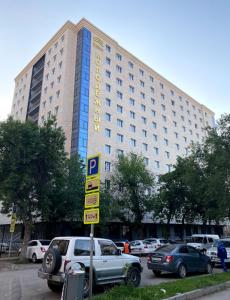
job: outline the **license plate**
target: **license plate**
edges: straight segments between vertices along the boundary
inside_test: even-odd
[[[161,258],[156,257],[152,257],[152,261],[160,262],[161,260]]]

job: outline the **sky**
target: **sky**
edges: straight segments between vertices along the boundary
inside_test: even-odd
[[[214,112],[217,120],[223,113],[230,113],[230,78],[229,74],[230,68],[230,0],[118,0],[114,1],[104,0],[61,0],[41,0],[37,1],[31,0],[0,0],[0,35],[1,39],[0,50],[0,121],[5,120],[10,113],[13,98],[14,86],[14,79],[17,75],[58,30],[67,20],[77,23],[80,19],[84,17],[113,38],[123,47],[195,99],[209,108]]]

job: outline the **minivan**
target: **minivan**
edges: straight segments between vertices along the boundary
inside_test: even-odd
[[[205,251],[210,247],[213,245],[215,240],[219,239],[219,235],[211,234],[193,234],[191,237],[191,242],[187,243],[187,245],[192,246],[200,250],[204,250]]]

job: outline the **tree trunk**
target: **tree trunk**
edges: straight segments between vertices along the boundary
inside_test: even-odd
[[[23,222],[24,226],[24,234],[23,243],[21,248],[21,252],[19,257],[19,261],[22,262],[26,261],[26,253],[28,241],[30,240],[31,230],[31,225],[33,225],[28,222]]]

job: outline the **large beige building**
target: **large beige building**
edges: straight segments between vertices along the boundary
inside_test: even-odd
[[[112,171],[112,161],[121,153],[135,152],[144,155],[147,167],[157,174],[167,172],[175,162],[178,155],[183,156],[187,154],[190,143],[200,141],[205,135],[204,129],[207,125],[214,126],[214,112],[195,100],[123,48],[117,42],[97,28],[84,18],[76,25],[68,21],[50,40],[18,75],[15,80],[15,89],[11,115],[16,119],[22,120],[31,119],[41,125],[53,114],[57,119],[57,126],[61,126],[64,130],[66,135],[66,150],[69,154],[77,152],[84,158],[90,154],[101,153],[101,169],[103,176]]]

